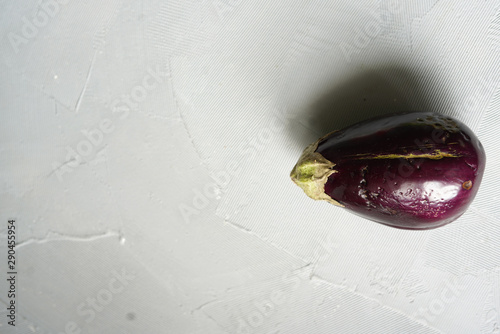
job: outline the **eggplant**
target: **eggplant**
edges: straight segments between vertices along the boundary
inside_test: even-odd
[[[445,115],[429,112],[407,112],[386,115],[363,121],[338,131],[331,132],[307,147],[290,174],[291,178],[310,197],[316,200],[325,200],[370,220],[396,228],[418,230],[432,229],[445,225],[455,220],[465,212],[473,200],[479,188],[484,171],[486,158],[484,149],[477,137],[468,127],[456,119]]]

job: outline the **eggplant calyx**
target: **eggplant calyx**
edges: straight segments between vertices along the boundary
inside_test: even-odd
[[[332,204],[342,207],[344,206],[327,195],[324,188],[329,176],[334,173],[338,172],[332,168],[336,165],[325,158],[320,153],[315,152],[321,139],[310,145],[305,149],[296,165],[294,167],[290,175],[291,179],[295,183],[311,198],[315,200],[324,200]]]

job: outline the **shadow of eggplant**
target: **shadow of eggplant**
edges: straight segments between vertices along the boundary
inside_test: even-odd
[[[452,111],[450,98],[445,89],[446,85],[439,84],[440,80],[430,71],[414,70],[400,66],[381,66],[365,70],[346,78],[336,79],[327,85],[326,89],[316,95],[308,105],[295,113],[294,121],[288,124],[289,136],[296,140],[304,148],[311,143],[311,132],[318,138],[334,130],[338,130],[367,119],[389,113],[409,111],[429,111],[440,112],[451,115]],[[297,131],[297,122],[311,131]]]

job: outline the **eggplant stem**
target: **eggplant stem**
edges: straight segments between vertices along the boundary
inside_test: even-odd
[[[336,165],[325,158],[320,153],[315,152],[319,144],[326,136],[321,138],[314,143],[310,145],[305,149],[296,165],[294,167],[290,175],[291,179],[295,183],[311,198],[317,200],[324,200],[332,204],[342,207],[344,206],[327,195],[324,188],[329,176],[337,172],[337,171],[332,168]]]

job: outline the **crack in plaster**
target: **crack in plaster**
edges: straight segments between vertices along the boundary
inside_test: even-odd
[[[284,249],[272,242],[268,240],[251,230],[243,226],[231,221],[227,219],[224,219],[224,223],[232,227],[241,232],[249,234],[259,239],[269,245],[287,254],[292,257],[310,265],[311,264],[307,261],[295,255]]]
[[[173,84],[171,86],[171,96],[172,96],[180,119],[184,129],[193,148],[196,154],[200,160],[201,165],[205,168],[209,175],[212,175],[210,169],[198,148],[195,143],[192,135],[187,125],[187,121],[179,105],[179,100],[178,95],[175,90]],[[169,57],[168,64],[169,69],[171,69],[171,60]],[[173,83],[172,77],[171,70],[169,71],[170,75],[169,78],[171,81]]]
[[[219,301],[219,299],[215,299],[204,303],[193,309],[192,309],[190,313],[193,314],[193,313],[198,311],[202,311],[202,309],[213,304],[218,301]]]
[[[42,244],[55,241],[62,241],[85,242],[89,242],[97,240],[102,238],[113,237],[117,237],[118,241],[124,236],[118,231],[107,231],[103,233],[90,235],[73,236],[60,233],[49,230],[43,238],[30,238],[17,244],[16,249],[32,244]]]
[[[84,85],[80,93],[77,101],[75,107],[75,113],[78,113],[81,104],[82,98],[85,93],[87,89],[87,87],[90,81],[91,74],[93,70],[97,54],[97,51],[95,51],[92,57],[91,62],[89,67]]]

